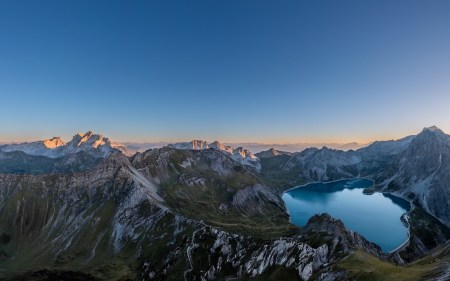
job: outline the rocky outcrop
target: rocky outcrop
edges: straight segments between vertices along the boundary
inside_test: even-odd
[[[365,239],[357,233],[347,230],[341,221],[333,218],[326,214],[312,217],[300,236],[288,237],[281,237],[277,239],[266,241],[243,235],[234,234],[205,225],[193,232],[192,236],[186,239],[187,246],[185,250],[188,261],[188,266],[184,273],[184,280],[230,280],[236,278],[246,280],[266,273],[275,267],[290,268],[295,269],[296,277],[302,280],[309,280],[313,274],[321,272],[322,280],[328,280],[332,276],[340,276],[345,273],[330,272],[330,266],[337,261],[336,257],[346,255],[357,249],[362,249],[381,258],[386,258],[379,247]],[[163,264],[148,260],[144,262],[141,277],[145,280],[158,280],[168,278],[171,266],[177,258],[172,255],[162,259],[168,262]],[[308,245],[308,240],[315,234],[325,235],[322,242],[315,246]]]
[[[262,274],[276,266],[288,268],[294,268],[297,275],[301,280],[309,280],[312,274],[326,265],[330,258],[327,244],[314,248],[304,243],[297,238],[281,238],[271,241],[262,241],[247,236],[232,234],[207,226],[205,226],[194,232],[187,242],[186,253],[188,267],[184,272],[184,280],[224,280],[236,278],[248,279]],[[141,277],[145,280],[158,280],[167,278],[170,274],[170,263],[175,257],[165,258],[167,263],[159,265],[153,261],[148,260],[144,261]]]
[[[307,225],[302,229],[302,233],[308,234],[312,233],[326,234],[332,237],[332,241],[331,252],[338,251],[346,253],[352,249],[359,248],[376,256],[385,258],[387,257],[379,246],[367,240],[362,236],[356,232],[347,229],[342,221],[338,219],[336,219],[325,213],[326,214],[315,215],[309,219]]]

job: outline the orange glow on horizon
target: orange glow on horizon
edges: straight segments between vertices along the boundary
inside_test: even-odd
[[[406,131],[383,134],[374,134],[370,136],[352,135],[342,136],[306,136],[272,137],[236,136],[231,138],[221,135],[216,137],[208,135],[200,135],[196,136],[183,134],[183,136],[170,137],[166,136],[155,137],[151,137],[132,135],[127,136],[104,132],[97,132],[108,138],[112,141],[119,142],[150,143],[167,143],[184,142],[199,139],[210,142],[217,141],[224,143],[255,143],[265,145],[276,144],[280,145],[299,144],[307,145],[308,144],[314,145],[323,144],[346,144],[355,142],[361,145],[368,144],[377,141],[395,140],[420,133],[421,130]],[[52,136],[42,137],[41,133],[35,134],[25,134],[18,136],[14,136],[11,134],[0,135],[0,143],[10,143],[25,142],[42,141],[56,137]],[[65,135],[60,137],[64,141],[70,141],[73,135]],[[440,128],[445,132],[445,128]]]

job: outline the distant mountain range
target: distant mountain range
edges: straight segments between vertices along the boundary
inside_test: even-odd
[[[355,150],[370,145],[370,143],[366,144],[361,144],[356,142],[346,143],[309,143],[275,144],[269,144],[253,142],[245,142],[243,143],[224,143],[221,145],[232,147],[242,147],[254,154],[273,148],[277,150],[289,152],[296,152],[304,150],[304,149],[313,147],[320,148],[325,147],[342,150]],[[112,147],[121,147],[122,151],[128,155],[132,155],[138,152],[143,152],[149,149],[156,148],[160,148],[172,144],[172,142],[112,142]],[[32,154],[34,150],[45,149],[50,148],[53,142],[60,142],[62,145],[66,143],[59,137],[54,137],[54,138],[36,142],[24,143],[16,143],[0,142],[0,146],[5,145],[14,145],[19,151],[21,145],[29,146],[29,145],[34,143],[35,147],[30,147],[29,150]],[[90,131],[86,133],[79,133],[76,135],[88,135],[93,133]],[[208,143],[207,141],[201,140],[193,140],[190,142],[198,141]],[[95,136],[93,137],[99,137],[103,138],[103,136],[94,134]],[[105,137],[105,141],[107,142],[110,140]],[[20,150],[23,151],[24,147]]]
[[[119,144],[92,132],[77,134],[67,143],[57,137],[42,141],[1,145],[0,151],[0,280],[32,280],[39,276],[55,279],[62,274],[74,274],[73,280],[279,280],[369,280],[376,276],[381,280],[396,280],[396,275],[386,268],[400,268],[406,277],[417,276],[415,269],[420,268],[420,280],[445,280],[450,259],[450,188],[450,137],[436,127],[429,127],[416,135],[393,141],[379,141],[359,149],[345,151],[326,147],[305,149],[295,152],[270,147],[255,154],[243,147],[199,140],[165,145],[140,152],[130,148],[133,144]],[[356,177],[371,178],[375,184],[368,192],[389,192],[409,200],[415,207],[401,219],[409,226],[411,236],[407,244],[392,253],[383,253],[379,247],[358,234],[346,229],[342,222],[325,215],[315,215],[304,229],[290,225],[281,197],[283,191],[298,185],[316,181],[327,181]],[[366,266],[374,266],[373,259],[377,267],[369,273],[357,271]],[[397,266],[424,258],[411,268]]]
[[[450,164],[445,161],[450,161],[450,137],[444,133],[438,127],[425,128],[418,136],[411,136],[395,141],[377,141],[366,147],[355,150],[343,151],[326,147],[320,148],[309,148],[294,153],[273,148],[254,154],[242,147],[234,148],[216,141],[211,143],[203,140],[195,140],[166,145],[172,149],[193,150],[215,149],[227,155],[240,164],[252,167],[259,173],[262,167],[260,159],[265,159],[264,163],[269,163],[271,157],[284,156],[286,161],[279,163],[277,167],[270,166],[270,172],[263,170],[272,177],[277,173],[289,173],[288,178],[295,178],[297,182],[324,181],[348,177],[358,177],[362,176],[374,178],[378,185],[386,189],[401,189],[404,194],[408,192],[414,194],[427,210],[436,215],[450,225],[450,193],[446,187],[446,175],[450,173]],[[9,162],[6,167],[18,165],[8,153],[17,152],[22,152],[26,154],[17,156],[19,163],[31,163],[36,161],[26,160],[29,156],[44,156],[59,161],[51,160],[38,162],[35,166],[42,162],[51,167],[43,170],[47,172],[56,171],[61,171],[68,167],[73,171],[78,171],[97,163],[99,159],[106,158],[114,151],[119,151],[131,157],[135,152],[128,150],[126,145],[111,141],[99,134],[89,131],[85,133],[78,133],[67,143],[58,137],[40,141],[0,145],[0,152],[2,156],[0,162]],[[429,189],[431,185],[440,187]],[[73,164],[79,164],[82,168],[77,167]],[[90,163],[86,165],[81,162]]]
[[[256,153],[267,150],[273,148],[280,151],[291,152],[298,152],[310,147],[320,148],[325,147],[342,150],[356,150],[363,147],[370,145],[370,143],[366,144],[362,144],[355,142],[349,143],[303,143],[283,144],[279,144],[249,143],[231,143],[225,145],[230,145],[236,147],[240,147],[238,146],[244,147],[250,151]]]
[[[273,148],[277,150],[289,152],[296,152],[301,151],[307,148],[314,147],[319,148],[326,147],[335,149],[346,150],[356,150],[363,147],[370,145],[372,143],[362,144],[355,142],[347,143],[343,144],[337,143],[304,143],[282,144],[270,144],[251,142],[245,142],[241,143],[222,143],[226,146],[237,147],[243,147],[254,154],[263,151]],[[171,142],[148,142],[144,143],[130,142],[123,142],[122,144],[132,155],[136,152],[142,152],[149,149],[154,148],[160,148],[167,145],[171,144]]]

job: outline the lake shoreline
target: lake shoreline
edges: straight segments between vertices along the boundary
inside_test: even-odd
[[[379,245],[385,245],[385,250],[382,251],[390,255],[400,251],[409,244],[411,236],[411,224],[409,220],[411,211],[414,209],[414,205],[412,201],[397,194],[390,192],[384,192],[380,191],[375,188],[375,183],[372,179],[362,177],[354,178],[340,179],[322,182],[320,181],[312,182],[290,188],[282,193],[282,197],[285,207],[286,212],[289,217],[290,223],[303,228],[303,220],[308,216],[321,213],[327,213],[336,218],[348,222],[344,223],[348,229],[359,233],[366,238],[368,233],[372,233],[370,240],[372,243],[378,233],[380,238],[379,231],[372,231],[369,225],[365,231],[355,229],[347,224],[353,225],[358,219],[354,217],[349,217],[345,215],[346,210],[340,205],[328,205],[323,212],[315,210],[315,209],[323,207],[316,205],[319,203],[313,201],[303,200],[301,204],[316,204],[312,209],[304,206],[303,208],[309,208],[302,210],[310,210],[309,212],[305,212],[305,215],[294,215],[290,213],[295,210],[295,197],[292,192],[296,190],[303,190],[297,194],[303,194],[309,196],[307,192],[330,194],[337,193],[346,190],[362,189],[362,192],[357,194],[370,196],[376,193],[381,194],[385,197],[391,200],[391,203],[398,207],[388,207],[397,209],[397,212],[392,209],[391,213],[393,212],[398,213],[402,208],[404,212],[399,217],[401,224],[407,231],[401,231],[397,226],[393,218],[386,220],[386,227],[390,227],[387,229],[399,229],[397,233],[392,237],[401,236],[400,232],[406,233],[406,239],[391,250],[386,249],[389,241],[397,241],[395,240],[387,240],[387,244],[383,243],[378,238],[378,242],[373,242]],[[357,183],[353,186],[348,183],[359,180],[360,181],[369,181],[367,182]],[[388,205],[379,199],[375,199],[382,205],[379,206],[388,206]],[[315,184],[319,185],[317,191],[313,189]],[[364,207],[362,212],[370,212],[370,210],[364,210]],[[367,189],[371,190],[370,194],[367,194]],[[368,199],[363,199],[363,201],[357,200],[359,202],[363,202]],[[302,189],[306,187],[311,187],[311,189]],[[341,215],[337,215],[336,212],[341,213]],[[357,185],[364,185],[359,188]],[[288,193],[289,197],[284,198]],[[360,233],[365,232],[366,231],[366,235]],[[340,184],[332,185],[334,183],[338,183]],[[332,210],[334,207],[334,216]],[[353,207],[358,208],[355,204]],[[303,197],[307,199],[311,197]],[[325,201],[328,197],[324,197]],[[331,203],[323,203],[327,205]],[[385,212],[389,212],[387,208]],[[325,186],[329,184],[332,186]],[[298,216],[295,219],[294,216]],[[377,198],[381,197],[373,197]]]

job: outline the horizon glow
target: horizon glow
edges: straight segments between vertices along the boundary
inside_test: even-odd
[[[450,1],[444,1],[294,1],[171,1],[51,1],[31,2],[6,1],[0,3],[0,103],[0,142],[44,140],[57,135],[68,141],[75,133],[90,130],[120,142],[176,142],[194,139],[217,140],[228,143],[256,142],[270,144],[301,143],[368,143],[378,140],[397,139],[420,132],[425,127],[436,125],[445,132],[450,132],[450,28]]]
[[[139,139],[135,140],[127,139],[116,139],[102,133],[93,131],[94,134],[98,134],[108,138],[112,141],[121,143],[152,144],[156,144],[158,143],[165,144],[181,142],[189,142],[193,140],[202,140],[211,143],[215,141],[218,141],[224,144],[243,144],[274,145],[308,145],[312,146],[341,145],[353,143],[356,143],[360,145],[368,145],[376,141],[383,141],[398,140],[402,138],[420,133],[421,130],[396,137],[388,137],[361,141],[351,140],[347,141],[344,139],[323,139],[298,141],[289,141],[285,142],[276,140],[267,142],[250,140],[231,140],[216,138],[200,138],[196,137],[188,139],[182,138],[181,137],[172,139],[160,140],[162,139]],[[57,137],[61,138],[64,142],[68,142],[77,134],[93,130],[87,130],[82,132],[77,132],[70,136],[51,135],[51,137],[33,138],[32,137],[21,139],[0,139],[0,144],[16,143],[40,141],[48,140]],[[447,132],[443,130],[445,134]]]

